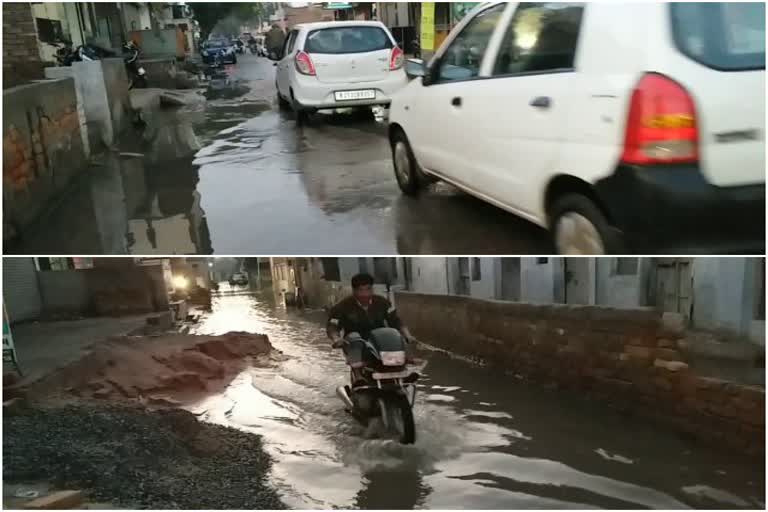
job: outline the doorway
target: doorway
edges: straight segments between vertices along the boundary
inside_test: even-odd
[[[656,304],[662,311],[678,313],[684,316],[686,322],[690,324],[693,300],[692,265],[692,259],[661,258],[656,261]]]
[[[590,270],[591,258],[582,258],[573,257],[565,259],[565,304],[573,304],[588,305],[594,302],[593,297],[594,279]]]
[[[520,301],[521,295],[521,258],[501,258],[501,286],[499,295],[499,299],[507,301]]]

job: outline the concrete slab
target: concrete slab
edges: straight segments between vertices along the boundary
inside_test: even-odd
[[[145,324],[148,315],[135,315],[117,318],[106,317],[90,318],[72,321],[36,322],[13,326],[12,331],[20,365],[24,376],[16,385],[26,386],[62,367],[79,359],[91,345],[108,337],[126,334]]]
[[[144,89],[132,89],[129,93],[129,97],[131,108],[136,111],[146,112],[159,109],[161,104],[161,97],[164,91],[163,89],[155,88],[146,88]]]

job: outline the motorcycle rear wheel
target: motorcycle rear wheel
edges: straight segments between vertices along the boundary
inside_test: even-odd
[[[408,398],[404,395],[397,395],[380,400],[382,411],[382,415],[386,415],[388,428],[389,431],[398,435],[400,444],[414,444],[416,439],[415,423],[412,408]]]

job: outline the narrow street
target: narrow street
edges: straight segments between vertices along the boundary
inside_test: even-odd
[[[208,335],[237,331],[265,333],[285,357],[276,367],[255,369],[241,373],[224,394],[210,397],[190,408],[204,420],[263,435],[266,446],[275,459],[271,480],[289,508],[356,508],[379,509],[424,508],[665,508],[764,508],[764,473],[744,460],[697,446],[675,435],[566,393],[546,391],[510,376],[503,377],[473,365],[438,353],[424,353],[428,363],[416,405],[417,442],[413,447],[363,438],[361,429],[345,414],[333,391],[347,376],[341,354],[331,350],[323,336],[323,312],[296,313],[272,308],[267,301],[250,294],[232,294],[225,285],[222,294],[214,298],[213,308],[192,331]]]
[[[149,119],[140,141],[121,142],[121,156],[103,157],[60,204],[52,205],[52,211],[5,248],[7,253],[106,254],[239,254],[259,252],[263,254],[438,254],[475,253],[481,246],[484,254],[539,254],[551,251],[545,231],[443,184],[418,199],[402,197],[394,178],[385,122],[366,112],[318,114],[308,126],[297,126],[292,113],[278,111],[272,61],[244,54],[236,66],[228,68],[231,84],[214,84],[206,93],[207,100],[175,112],[163,111]]]

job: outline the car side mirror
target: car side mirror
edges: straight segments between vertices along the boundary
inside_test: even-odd
[[[409,78],[413,78],[424,77],[426,73],[426,66],[425,62],[421,59],[409,59],[406,61],[405,70],[406,74]]]
[[[422,78],[422,86],[430,86],[436,82],[437,74],[440,64],[438,60],[433,60],[431,64],[424,63],[424,74]]]

